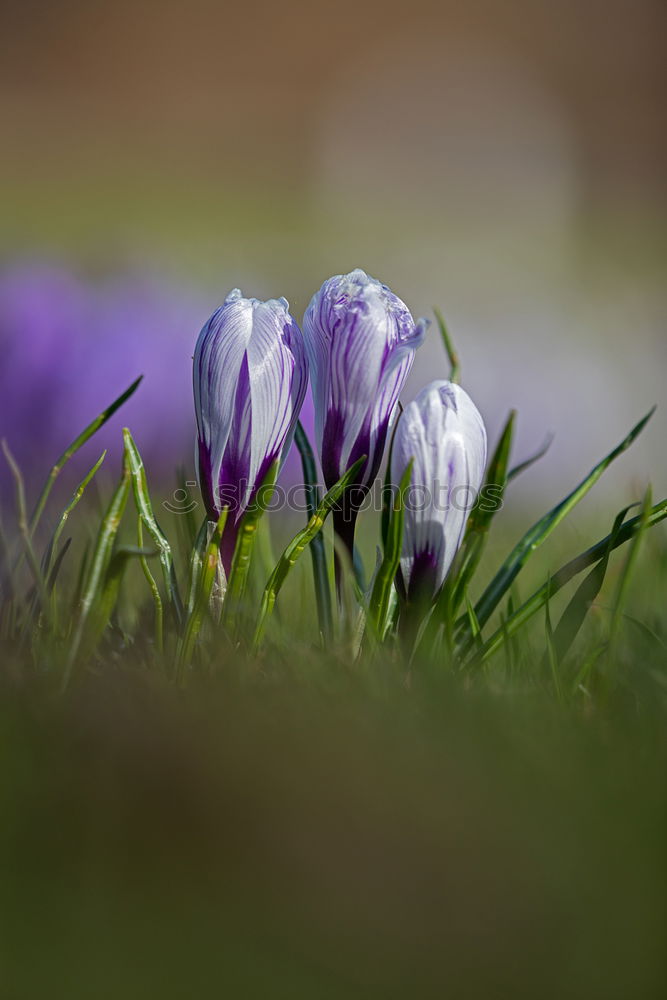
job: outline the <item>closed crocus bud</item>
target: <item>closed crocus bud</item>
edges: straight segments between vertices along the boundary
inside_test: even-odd
[[[430,382],[406,408],[399,419],[390,460],[392,482],[398,485],[411,459],[412,465],[410,486],[405,495],[404,535],[400,571],[408,600],[430,600],[443,584],[455,554],[461,543],[469,514],[476,501],[484,477],[487,445],[486,431],[480,414],[467,393],[458,385],[442,380]]]
[[[285,455],[291,441],[307,385],[307,365],[302,336],[285,299],[262,301],[245,297],[236,288],[201,330],[195,349],[193,371],[195,406],[198,433],[197,458],[200,485],[209,520],[217,520],[223,506],[230,506],[222,541],[221,553],[224,569],[229,574],[240,519],[255,496],[273,462]]]
[[[304,338],[308,355],[315,409],[316,436],[326,485],[330,489],[357,459],[366,454],[367,458],[350,493],[356,492],[354,486],[366,488],[371,485],[379,469],[391,417],[427,325],[425,320],[414,321],[408,308],[389,288],[359,268],[345,275],[334,276],[326,281],[312,299],[304,317]],[[337,529],[351,550],[354,528],[355,511],[347,511],[347,528],[338,517]]]

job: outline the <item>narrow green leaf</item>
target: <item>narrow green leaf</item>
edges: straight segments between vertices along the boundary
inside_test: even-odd
[[[333,639],[333,625],[331,591],[323,536],[319,531],[312,540],[310,548],[315,589],[319,628],[325,645]],[[294,440],[300,454],[307,498],[308,520],[312,519],[320,502],[320,495],[315,458],[306,434],[299,420],[296,427]]]
[[[545,600],[545,633],[546,655],[549,665],[555,693],[559,702],[562,696],[562,692],[560,678],[560,661],[556,649],[554,638],[554,632],[552,626],[550,608],[550,601],[547,591],[547,596]]]
[[[62,687],[66,688],[70,681],[91,612],[96,600],[101,596],[107,570],[110,563],[117,534],[127,501],[130,489],[131,477],[129,466],[125,457],[123,463],[121,478],[101,523],[95,544],[82,595],[74,631],[65,667]]]
[[[182,624],[183,610],[174,568],[171,547],[154,514],[149,491],[144,463],[128,428],[123,428],[125,453],[132,478],[133,493],[138,513],[158,550],[166,591],[177,625]]]
[[[444,594],[443,599],[448,601],[450,614],[455,615],[462,598],[470,583],[482,556],[491,523],[496,513],[501,509],[508,477],[507,471],[513,442],[516,414],[516,410],[511,410],[489,464],[480,496],[469,517],[464,542],[446,585],[449,594]]]
[[[145,555],[140,555],[140,564],[145,578],[147,582],[153,598],[155,609],[155,644],[158,654],[162,654],[164,649],[163,628],[163,606],[161,597],[158,586],[152,574]],[[137,537],[139,549],[143,549],[143,537],[142,518],[140,515],[137,520]]]
[[[204,557],[201,561],[198,583],[191,613],[187,618],[177,657],[177,676],[182,683],[185,678],[185,669],[191,661],[194,645],[199,635],[203,622],[208,610],[210,598],[217,572],[221,540],[228,514],[228,508],[224,507],[222,511],[211,537],[206,547]],[[200,537],[206,538],[207,521],[200,530]],[[195,570],[198,560],[193,559],[193,570]]]
[[[661,650],[661,652],[667,654],[667,643],[652,629],[640,620],[633,616],[623,612],[622,615],[623,619],[634,625],[637,630],[641,632],[644,637]]]
[[[51,538],[44,555],[43,562],[45,576],[49,576],[53,557],[58,545],[59,540],[70,515],[81,499],[87,487],[101,466],[107,453],[106,449],[97,461],[79,484],[70,501],[65,508]]]
[[[117,603],[119,590],[127,564],[133,558],[144,559],[157,553],[153,551],[133,546],[120,546],[113,551],[104,575],[101,587],[91,609],[79,651],[79,658],[84,659],[92,655],[110,622]]]
[[[365,595],[368,588],[364,563],[360,550],[355,543],[353,550],[352,568],[353,568],[354,583],[359,595],[360,600],[363,600],[363,595]]]
[[[72,538],[68,537],[61,547],[57,555],[53,561],[49,575],[47,579],[47,588],[50,594],[54,591],[56,580],[61,566],[65,556],[72,542]]]
[[[466,611],[473,641],[478,641],[481,636],[481,630],[479,622],[473,606],[466,592],[465,599]]]
[[[272,463],[253,501],[242,518],[231,567],[224,607],[225,622],[232,636],[237,637],[240,625],[241,611],[244,602],[251,559],[258,524],[272,498],[279,465],[278,459]]]
[[[50,471],[30,521],[30,533],[33,534],[41,517],[49,495],[57,477],[66,463],[113,415],[133,394],[142,380],[143,376],[139,376],[121,395],[104,410],[79,434],[58,459]]]
[[[509,470],[507,477],[507,483],[510,482],[534,464],[546,454],[550,447],[554,438],[553,434],[549,434],[539,449],[532,455]]]
[[[2,448],[13,478],[14,479],[18,528],[27,562],[33,577],[42,612],[48,620],[50,616],[50,607],[45,579],[33,548],[27,516],[24,483],[20,469],[5,440],[3,439]]]
[[[382,498],[381,523],[381,538],[383,550],[386,544],[387,533],[389,528],[389,524],[394,494],[393,485],[391,481],[391,469],[393,449],[398,426],[403,412],[403,408],[399,400],[397,407],[399,411],[392,428],[388,451]]]
[[[1,516],[0,519],[0,592],[5,600],[12,600],[15,594],[9,547],[2,522]]]
[[[450,365],[449,381],[454,382],[458,382],[460,373],[460,365],[458,356],[455,350],[446,324],[442,312],[435,306],[433,310],[444,346]]]
[[[467,534],[473,534],[484,530],[489,524],[502,505],[505,487],[508,480],[508,468],[514,435],[516,418],[516,410],[511,410],[492,456],[489,462],[484,482],[479,499],[470,514],[466,531]]]
[[[405,469],[398,488],[394,493],[387,534],[384,546],[384,556],[376,574],[368,610],[368,619],[374,634],[381,641],[385,638],[388,626],[392,592],[396,575],[399,567],[402,548],[404,527],[404,501],[405,493],[409,486],[412,472],[413,461],[411,460]]]
[[[355,622],[359,609],[363,603],[363,597],[360,593],[354,571],[354,567],[347,544],[341,538],[340,534],[334,530],[333,538],[334,554],[334,565],[336,576],[338,617],[337,626],[337,636],[341,643],[349,646],[351,652],[355,634],[357,631]],[[332,515],[335,520],[337,511]]]
[[[278,595],[288,574],[304,550],[320,532],[328,515],[356,476],[366,460],[366,456],[362,456],[328,492],[320,503],[305,528],[298,532],[283,552],[267,583],[263,594],[254,637],[254,648],[258,649],[261,643],[268,619],[272,612]]]
[[[487,660],[501,646],[505,635],[512,636],[543,606],[546,599],[553,596],[576,575],[605,557],[607,551],[618,547],[633,538],[642,523],[642,516],[640,515],[625,522],[618,531],[612,545],[610,534],[566,564],[520,606],[511,618],[506,621],[503,628],[499,628],[486,642],[482,654],[482,659]],[[667,498],[652,507],[646,519],[646,528],[654,526],[667,518]]]
[[[186,608],[186,619],[190,617],[194,609],[204,560],[208,543],[208,536],[209,520],[205,517],[199,529],[191,552],[189,570],[188,598]],[[216,526],[211,524],[213,530]]]
[[[517,671],[517,667],[520,659],[516,641],[515,639],[507,635],[505,627],[506,621],[514,615],[515,607],[514,593],[510,592],[507,599],[506,611],[501,616],[501,626],[505,632],[503,647],[505,658],[506,671],[508,678],[514,677]]]
[[[610,554],[613,550],[618,534],[631,507],[627,506],[617,514],[613,524],[606,550],[602,558],[593,568],[580,585],[562,614],[554,634],[554,644],[558,664],[562,662],[581,628],[590,608],[596,599],[602,587],[608,566]]]
[[[583,481],[555,507],[534,524],[514,548],[482,595],[475,607],[476,614],[482,628],[531,555],[550,535],[557,526],[596,483],[611,463],[632,444],[652,415],[655,408],[653,408],[602,461],[598,463]],[[465,635],[468,630],[463,619],[459,640],[465,648]]]
[[[89,560],[91,555],[91,540],[87,540],[85,544],[81,557],[71,603],[71,612],[69,618],[71,625],[75,624],[77,610],[81,601],[87,576]],[[68,628],[68,634],[72,632],[72,627]]]
[[[617,634],[620,624],[632,574],[636,564],[642,541],[647,529],[652,505],[652,490],[650,486],[646,489],[637,530],[633,536],[625,562],[619,577],[613,604],[609,635],[609,644],[613,643]]]
[[[594,667],[605,651],[608,643],[599,643],[591,649],[583,660],[572,684],[572,691],[574,695],[579,691],[590,697],[590,692],[587,686]]]

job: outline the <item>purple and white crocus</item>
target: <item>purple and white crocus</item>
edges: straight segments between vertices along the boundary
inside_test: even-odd
[[[216,521],[223,506],[230,506],[221,546],[221,557],[225,572],[229,573],[240,522],[244,512],[255,496],[273,462],[285,456],[290,445],[307,386],[307,364],[301,331],[290,314],[288,302],[283,298],[265,301],[245,297],[235,288],[204,326],[196,344],[193,368],[194,393],[198,435],[196,456],[200,484],[208,518]]]
[[[325,483],[330,489],[355,461],[365,454],[367,458],[348,494],[362,494],[372,483],[380,466],[390,422],[398,399],[427,326],[426,319],[415,322],[406,305],[386,286],[359,268],[347,274],[330,277],[313,297],[304,316],[303,327],[314,399],[316,436]],[[351,551],[353,541],[355,510],[349,509],[344,518],[334,516],[334,523]]]
[[[446,577],[455,554],[461,543],[470,511],[475,503],[483,481],[486,462],[487,438],[483,420],[472,400],[460,386],[444,380],[437,380],[425,387],[405,409],[398,423],[391,456],[391,477],[394,484],[399,483],[409,463],[413,461],[410,488],[406,491],[404,533],[400,570],[407,600],[429,600],[438,592]]]

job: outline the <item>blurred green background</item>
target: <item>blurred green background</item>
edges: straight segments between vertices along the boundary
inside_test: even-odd
[[[495,434],[509,406],[520,408],[519,451],[525,455],[554,430],[552,457],[526,480],[533,491],[550,493],[598,458],[654,401],[662,405],[651,429],[606,481],[633,499],[649,474],[664,493],[665,379],[665,100],[667,84],[663,44],[666,10],[661,0],[516,0],[502,5],[489,1],[416,0],[412,3],[342,0],[334,6],[296,0],[273,2],[52,0],[4,1],[0,37],[0,111],[2,122],[0,253],[64,257],[90,273],[137,266],[202,286],[213,308],[233,285],[260,296],[285,294],[299,318],[311,294],[327,275],[362,266],[394,287],[416,314],[428,314],[434,302],[444,309],[464,361],[464,381]],[[444,368],[435,336],[416,362],[406,396]],[[185,365],[197,331],[183,331]]]

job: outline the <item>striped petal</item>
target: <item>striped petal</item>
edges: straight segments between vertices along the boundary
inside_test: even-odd
[[[346,275],[338,275],[326,281],[311,301],[304,318],[304,336],[311,374],[316,418],[316,432],[325,481],[331,487],[360,455],[366,454],[368,459],[359,481],[368,485],[377,473],[384,447],[387,425],[417,348],[423,337],[425,321],[415,324],[407,307],[387,287],[358,268]]]
[[[289,313],[287,300],[282,299],[255,303],[253,329],[247,352],[252,413],[250,455],[248,478],[250,484],[260,484],[270,464],[286,450],[285,445],[293,434],[307,385],[307,368],[301,333]]]
[[[243,299],[240,290],[235,289],[204,326],[197,341],[193,363],[193,386],[198,435],[197,461],[201,486],[209,515],[212,519],[217,517],[218,507],[216,500],[222,465],[236,416],[238,422],[237,390],[240,386],[241,374],[252,329],[252,310],[247,299]]]
[[[469,514],[483,482],[486,459],[486,433],[481,416],[470,398],[460,386],[439,379],[425,387],[405,409],[398,426],[392,452],[391,468],[392,482],[398,483],[409,462],[413,461],[410,490],[406,498],[405,521],[401,566],[404,585],[408,594],[416,589],[434,595],[443,583],[462,539]]]
[[[232,514],[223,541],[223,562],[229,562],[240,517],[253,498],[273,461],[286,455],[306,390],[307,365],[301,332],[291,316],[285,299],[263,301],[245,298],[235,289],[201,331],[194,354],[194,389],[198,434],[197,458],[201,486],[209,518],[216,519],[223,504],[230,505]]]

